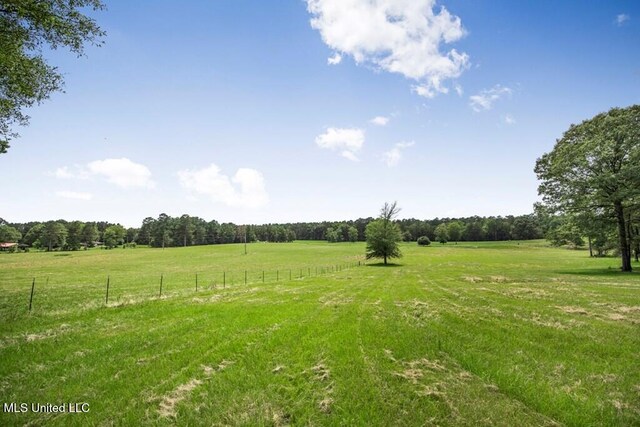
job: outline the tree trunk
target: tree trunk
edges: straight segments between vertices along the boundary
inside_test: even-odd
[[[592,240],[590,236],[588,238],[589,249],[590,257],[593,257],[592,244]]]
[[[626,221],[624,215],[624,210],[621,202],[614,202],[614,208],[617,220],[619,239],[619,244],[622,261],[621,271],[630,272],[632,271],[631,260],[631,251],[626,224]]]
[[[634,234],[633,234],[635,242],[634,248],[635,260],[637,262],[639,261],[640,247],[640,236],[639,229],[636,225],[636,227],[633,227]]]
[[[387,265],[387,256],[385,253],[384,258],[384,264]]]

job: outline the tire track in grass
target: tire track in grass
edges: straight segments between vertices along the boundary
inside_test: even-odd
[[[246,424],[278,423],[288,421],[299,423],[308,421],[316,417],[322,401],[320,397],[326,389],[322,383],[329,374],[323,363],[324,339],[316,330],[326,323],[322,320],[326,311],[317,301],[317,295],[312,294],[304,302],[292,304],[292,310],[297,316],[290,315],[290,321],[281,325],[265,340],[256,340],[250,344],[234,366],[235,371],[245,372],[243,376],[252,378],[251,384],[237,382],[243,379],[228,378],[234,391],[231,396],[222,396],[223,400],[218,402],[218,409],[226,406],[226,412],[209,407],[200,408],[200,415],[209,416],[217,422],[236,424]],[[301,395],[315,401],[311,404],[300,401]],[[215,384],[208,384],[209,391],[214,388]],[[292,390],[288,383],[297,384]],[[187,421],[193,418],[187,413]],[[229,389],[228,385],[219,387]]]
[[[370,288],[367,293],[367,296],[359,303],[357,319],[357,340],[358,348],[368,376],[374,385],[373,390],[377,390],[378,399],[374,407],[376,411],[382,414],[393,412],[395,408],[391,407],[392,396],[392,392],[385,381],[383,381],[380,370],[369,356],[365,350],[365,345],[363,341],[363,323],[365,309],[372,299],[370,297],[375,290]]]
[[[240,366],[241,361],[249,350],[255,345],[267,336],[274,333],[284,325],[294,322],[296,318],[290,317],[279,317],[276,324],[272,320],[263,326],[259,327],[252,326],[239,334],[237,332],[233,334],[233,339],[226,339],[224,346],[209,346],[208,350],[198,356],[199,360],[185,365],[183,370],[187,372],[197,371],[200,367],[204,366],[206,371],[207,366],[204,361],[212,358],[211,354],[227,354],[222,359],[234,362],[232,369],[237,369],[236,366]],[[184,405],[192,403],[189,398],[179,399],[180,404],[175,408],[176,414],[179,415]],[[164,383],[176,383],[176,379],[179,375],[172,375]],[[243,300],[238,300],[234,302],[242,306]],[[213,379],[209,375],[206,380]],[[175,390],[179,390],[181,386],[178,386]],[[229,333],[223,334],[228,337]],[[205,381],[199,380],[196,377],[196,381]],[[277,324],[277,328],[273,327]]]
[[[452,292],[448,289],[444,289],[438,285],[430,287],[428,290],[421,286],[417,285],[415,290],[418,294],[422,294],[420,301],[429,301],[429,305],[441,306],[443,302],[456,308],[459,305],[449,300],[452,298],[458,298],[461,294],[458,292]],[[430,336],[439,337],[443,335],[443,331],[447,331],[445,336],[452,334],[451,328],[441,329],[446,323],[447,314],[445,309],[443,313],[444,318],[430,319],[427,324],[420,324],[408,325],[418,330],[426,328],[431,329]],[[449,366],[442,374],[446,376],[451,370],[460,372],[460,375],[467,375],[454,355],[440,344],[435,347],[431,345],[432,350],[443,351],[447,359],[451,358],[451,362],[445,363],[445,366]],[[523,415],[530,414],[525,417],[531,421],[536,418],[544,420],[546,424],[552,424],[556,422],[545,415],[529,407],[522,402],[516,401],[524,410]],[[432,389],[428,387],[427,390],[429,395],[438,397],[450,407],[455,408],[455,401],[451,401],[447,403],[446,396],[440,393],[445,390]],[[412,368],[407,371],[407,376],[414,373],[420,377],[424,374],[425,370]],[[471,382],[479,381],[484,384],[481,378],[469,373],[473,378],[477,378]],[[442,298],[437,302],[431,302],[434,298]],[[477,387],[471,387],[468,391],[477,390]],[[510,400],[514,400],[509,396],[504,397]],[[457,395],[461,391],[465,390],[464,386],[462,390],[458,390]],[[412,361],[409,365],[414,366]],[[454,374],[453,380],[457,378]],[[418,360],[416,363],[423,363]],[[444,383],[451,383],[450,380]],[[440,343],[440,338],[436,340]],[[436,385],[441,383],[436,382]],[[442,342],[447,343],[446,340]]]
[[[537,398],[540,394],[540,382],[523,377],[530,370],[529,376],[535,373],[528,368],[530,358],[526,354],[536,354],[543,355],[548,354],[549,349],[547,341],[524,334],[514,334],[513,329],[522,326],[521,322],[506,320],[499,324],[477,323],[470,323],[470,319],[457,316],[453,317],[449,316],[448,323],[458,324],[456,328],[447,328],[447,335],[454,335],[456,344],[444,349],[452,357],[472,372],[481,373],[483,377],[488,374],[497,379],[503,390],[510,397],[519,401],[530,408],[548,417],[552,415],[566,420],[576,416],[580,419],[592,419],[580,412],[575,412],[575,401],[543,386],[542,390],[546,390],[546,398]],[[486,351],[472,343],[478,342],[478,337],[482,337],[488,344],[493,338],[499,342],[505,337],[509,337],[509,345],[514,348],[527,349],[525,354],[520,352],[518,359],[522,359],[521,363],[511,364],[515,367],[522,366],[526,369],[513,372],[501,372],[495,371],[496,364],[489,362],[478,364],[479,359],[473,354],[484,354],[489,357],[485,360],[496,360],[495,348],[488,347]],[[527,384],[536,384],[538,391],[529,390]],[[532,326],[527,329],[533,332],[540,333],[540,329]],[[505,382],[505,373],[509,381]],[[445,301],[450,297],[445,296]]]
[[[156,342],[157,347],[163,347],[176,348],[180,341],[167,338],[161,339],[155,338],[159,336],[174,335],[185,335],[188,329],[194,330],[188,325],[183,325],[183,329],[176,329],[175,319],[165,317],[165,320],[159,324],[156,323],[156,335],[149,337],[147,333],[147,339]],[[122,335],[122,348],[115,348],[116,354],[140,354],[139,349],[127,349],[126,344],[132,340],[131,337],[137,333],[126,332],[126,335]],[[114,347],[104,346],[102,350],[96,350],[96,354],[101,354],[108,357],[108,354],[114,351]],[[197,332],[207,328],[206,322],[204,322]],[[138,328],[138,332],[145,329],[146,323],[142,325]],[[134,372],[138,369],[133,365],[129,370]],[[98,375],[98,381],[102,376]],[[130,380],[131,375],[127,374]],[[105,378],[111,378],[110,375]],[[131,384],[128,383],[129,389]],[[182,340],[184,343],[186,340]],[[164,344],[168,342],[170,344]]]
[[[302,324],[312,323],[312,317],[317,316],[312,313],[314,312],[309,312],[302,318],[293,316],[289,316],[287,322],[283,322],[278,325],[278,328],[271,330],[265,335],[261,337],[263,339],[267,336],[273,337],[274,336],[283,334],[286,329],[299,329]],[[248,359],[248,354],[252,353],[255,354],[257,348],[263,348],[262,339],[254,337],[246,344],[246,347],[242,353],[238,355],[237,359],[238,359],[233,368],[235,371],[246,368],[247,364],[243,362]],[[255,359],[254,358],[250,364],[253,368],[255,364]],[[258,335],[263,332],[258,331]]]

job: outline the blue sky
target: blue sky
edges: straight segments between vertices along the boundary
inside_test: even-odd
[[[94,15],[107,34],[104,47],[89,47],[82,59],[62,50],[47,53],[48,59],[64,73],[67,91],[30,110],[31,123],[0,159],[5,182],[0,197],[0,216],[10,221],[58,219],[107,220],[137,227],[146,216],[189,214],[215,220],[248,223],[336,220],[375,216],[383,202],[397,200],[403,217],[423,218],[530,213],[537,198],[537,183],[533,168],[537,157],[550,150],[567,127],[613,107],[640,104],[640,4],[636,1],[551,1],[311,0],[271,1],[226,0],[222,1],[106,1],[107,10]]]

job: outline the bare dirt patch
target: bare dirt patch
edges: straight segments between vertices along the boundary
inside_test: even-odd
[[[533,312],[528,316],[523,316],[516,313],[513,314],[513,317],[523,321],[529,322],[541,326],[548,327],[561,330],[568,330],[566,329],[581,327],[585,323],[574,318],[569,319],[563,318],[557,318],[548,316],[544,316],[537,312]]]
[[[320,361],[319,363],[307,370],[303,371],[303,374],[312,374],[312,380],[326,385],[322,388],[321,395],[318,401],[318,408],[322,413],[328,414],[331,412],[332,404],[334,403],[333,394],[333,383],[330,379],[331,375],[329,369],[323,361]]]
[[[589,315],[589,312],[583,308],[579,307],[567,306],[557,306],[555,307],[566,313],[572,314]]]
[[[394,372],[393,375],[404,378],[410,381],[414,384],[417,384],[419,379],[425,376],[425,370],[440,372],[447,370],[443,365],[436,361],[431,361],[425,358],[421,359],[408,362],[402,362],[405,368],[402,372]]]
[[[72,330],[70,324],[63,323],[57,328],[53,329],[49,329],[45,331],[37,333],[30,333],[24,334],[24,339],[28,342],[32,342],[52,338],[66,333]]]
[[[180,385],[168,394],[161,398],[161,401],[158,410],[159,415],[164,418],[175,418],[177,414],[176,408],[179,403],[190,396],[194,389],[201,385],[215,373],[223,370],[235,362],[231,361],[223,360],[215,368],[207,365],[201,365],[204,376],[202,379],[197,378],[193,378],[186,383]]]
[[[223,299],[225,295],[221,294],[215,294],[210,297],[206,298],[196,297],[192,298],[193,303],[211,303],[219,301]]]
[[[410,301],[395,302],[395,306],[401,308],[401,314],[409,323],[423,325],[429,320],[439,316],[439,311],[427,302],[415,299]]]
[[[167,418],[171,418],[176,416],[175,406],[183,400],[198,386],[203,382],[197,379],[193,379],[188,382],[179,386],[168,395],[163,398],[158,411],[161,416]]]

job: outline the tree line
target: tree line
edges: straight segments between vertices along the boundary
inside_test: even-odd
[[[360,218],[355,220],[254,225],[239,225],[232,223],[220,223],[215,220],[207,221],[199,217],[186,215],[172,217],[163,213],[156,218],[146,217],[140,227],[125,228],[121,225],[104,221],[94,222],[68,221],[62,220],[41,222],[9,223],[0,218],[0,242],[16,242],[23,246],[47,250],[76,250],[100,246],[108,249],[123,246],[148,245],[152,247],[167,247],[255,242],[290,242],[294,240],[325,240],[331,243],[365,241],[365,229],[375,218]],[[545,238],[553,245],[576,248],[589,247],[592,256],[619,255],[615,221],[594,221],[578,224],[575,216],[550,213],[538,204],[535,214],[515,216],[468,217],[462,218],[409,219],[393,220],[398,226],[401,241],[417,242],[420,237],[425,237],[434,242],[531,240]],[[636,259],[640,252],[639,224],[635,223],[631,231],[635,237],[632,241]]]
[[[220,223],[215,220],[207,221],[199,217],[186,215],[172,217],[163,213],[156,218],[146,217],[140,227],[125,228],[121,225],[103,221],[97,222],[68,221],[62,220],[41,222],[9,223],[0,218],[0,242],[15,242],[25,246],[50,250],[76,250],[98,246],[113,248],[119,246],[140,244],[155,247],[169,247],[249,242],[290,242],[294,240],[326,240],[332,243],[365,241],[365,228],[374,218],[360,218],[356,220],[254,225],[239,225],[232,223]],[[545,227],[535,214],[522,216],[449,218],[427,220],[407,219],[397,221],[403,241],[415,241],[423,235],[434,241],[468,241],[530,239],[542,238]]]

